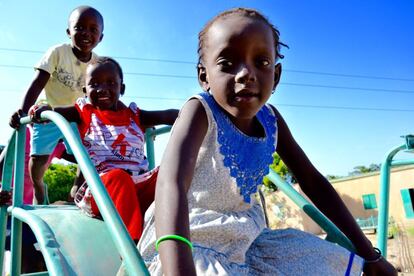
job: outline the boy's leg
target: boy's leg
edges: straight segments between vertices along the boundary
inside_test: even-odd
[[[43,177],[48,167],[48,162],[49,156],[53,151],[57,144],[62,134],[58,128],[52,123],[45,124],[34,124],[31,138],[30,159],[29,165],[29,169],[30,177],[33,183],[34,187],[34,204],[42,204],[45,196],[44,191]]]
[[[48,163],[49,155],[34,155],[30,157],[29,166],[29,170],[30,176],[34,186],[34,197],[33,204],[43,204],[45,194],[43,181],[43,177],[48,167]]]
[[[155,196],[156,180],[157,182],[158,171],[158,167],[153,170],[147,173],[149,175],[140,181],[136,181],[134,178],[136,194],[139,201],[140,207],[142,214],[143,217],[145,217],[145,213],[154,200]]]
[[[134,241],[138,241],[141,236],[143,228],[143,217],[142,217],[139,203],[135,193],[134,183],[130,175],[125,171],[121,169],[114,169],[101,176],[102,181],[116,208],[128,231],[131,237]],[[100,214],[95,200],[92,197],[91,202],[91,209],[93,214],[96,215]]]

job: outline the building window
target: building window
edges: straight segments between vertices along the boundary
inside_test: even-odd
[[[362,196],[363,200],[364,209],[369,210],[369,209],[373,209],[377,208],[376,198],[375,194],[367,194]]]
[[[414,189],[412,188],[408,188],[410,189],[402,189],[401,191],[401,195],[405,212],[406,216],[406,218],[414,219]]]

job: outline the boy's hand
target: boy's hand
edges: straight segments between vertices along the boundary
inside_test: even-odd
[[[21,110],[23,109],[20,109],[14,113],[11,117],[9,123],[9,125],[13,128],[18,129],[20,126],[20,119],[27,115]]]
[[[42,105],[33,105],[29,110],[29,115],[33,123],[43,123],[46,121],[42,121],[40,116],[42,112],[48,110],[52,110],[52,108],[50,105],[44,104],[40,104]]]
[[[12,191],[0,191],[0,206],[9,205],[11,205],[12,193]]]

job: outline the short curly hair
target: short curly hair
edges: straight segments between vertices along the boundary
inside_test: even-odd
[[[123,72],[122,68],[118,62],[114,59],[110,57],[102,56],[98,56],[97,58],[92,60],[89,64],[90,65],[101,64],[105,64],[110,63],[114,65],[117,68],[119,76],[122,82],[123,82]]]

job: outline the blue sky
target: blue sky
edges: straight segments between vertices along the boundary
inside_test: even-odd
[[[270,102],[279,108],[294,136],[315,165],[324,174],[347,175],[355,166],[381,162],[388,149],[404,142],[399,136],[414,132],[414,75],[414,35],[414,1],[401,1],[356,0],[240,1],[197,0],[189,1],[34,1],[0,1],[0,90],[2,101],[0,111],[0,143],[5,144],[12,133],[7,123],[10,116],[20,105],[26,89],[33,77],[33,66],[50,46],[71,41],[66,37],[67,17],[72,9],[82,4],[88,4],[98,9],[103,14],[105,22],[104,39],[96,49],[97,54],[113,56],[119,61],[125,72],[126,93],[122,99],[126,104],[134,100],[142,109],[180,108],[186,98],[201,91],[196,78],[195,64],[197,60],[197,35],[208,19],[225,9],[240,6],[251,7],[262,11],[281,32],[281,40],[289,45],[289,49],[282,49],[286,59],[281,60],[283,70],[281,82]],[[157,152],[158,162],[167,137],[159,138]]]

